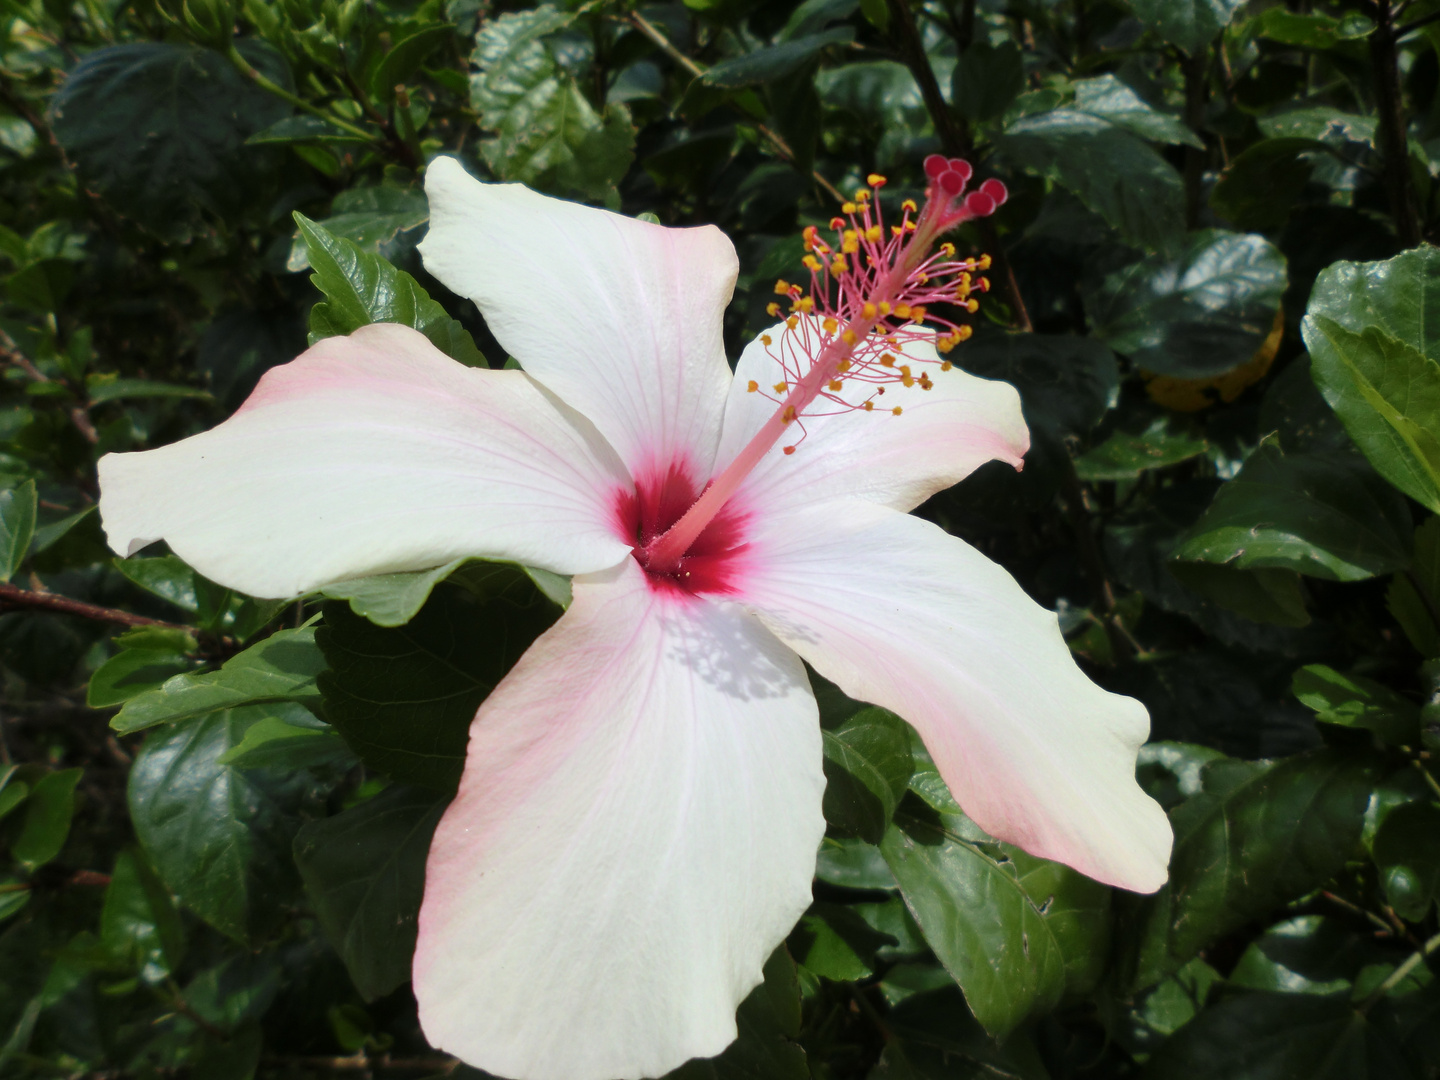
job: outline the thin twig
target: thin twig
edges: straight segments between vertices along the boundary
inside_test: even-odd
[[[37,610],[73,615],[92,620],[134,627],[153,627],[191,631],[190,627],[133,614],[122,610],[100,606],[47,591],[25,589],[13,584],[0,582],[0,611]]]
[[[620,21],[627,22],[659,48],[693,78],[701,77],[706,69],[676,47],[661,30],[637,12],[631,12]],[[756,122],[756,127],[780,157],[791,164],[796,164],[796,155],[785,139],[777,132],[766,124]],[[817,170],[811,169],[812,179],[836,201],[844,203],[845,199],[839,190]]]
[[[1426,942],[1391,973],[1366,999],[1359,1007],[1358,1011],[1364,1014],[1402,982],[1432,953],[1440,948],[1440,933]]]

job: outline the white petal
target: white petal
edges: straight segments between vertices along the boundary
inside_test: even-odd
[[[691,1057],[717,1055],[736,1036],[735,1008],[761,978],[762,964],[808,906],[817,848],[824,831],[822,752],[815,703],[800,661],[747,614],[731,606],[652,593],[632,559],[619,568],[575,580],[573,607],[527,653],[481,708],[474,722],[460,792],[442,819],[430,852],[413,977],[422,1025],[431,1043],[486,1071],[517,1080],[603,1080],[661,1076]]]
[[[715,227],[672,229],[537,194],[517,184],[483,184],[471,178],[453,158],[438,158],[429,165],[425,181],[431,214],[429,232],[420,247],[427,270],[452,290],[475,301],[497,339],[528,372],[593,421],[637,477],[685,461],[694,476],[709,476],[730,376],[722,339],[722,319],[736,280],[738,262],[730,241]]]
[[[979,378],[956,368],[942,372],[937,365],[941,358],[930,341],[907,342],[899,363],[911,362],[916,377],[928,370],[935,386],[931,391],[889,383],[871,411],[849,410],[820,399],[812,408],[817,411],[840,410],[831,415],[806,416],[803,421],[805,436],[792,455],[783,454],[783,446],[795,444],[802,434],[795,425],[759,463],[742,488],[749,502],[760,505],[782,502],[791,507],[841,497],[862,498],[906,511],[965,477],[984,462],[997,458],[1019,468],[1030,443],[1017,392],[1008,383]],[[766,392],[785,379],[782,357],[795,369],[806,331],[804,322],[791,332],[781,323],[766,332],[773,342],[768,348],[759,337],[743,351],[730,391],[717,463],[723,468],[774,413],[776,404],[746,386],[753,380]],[[875,391],[872,385],[850,378],[836,396],[857,406]],[[888,411],[897,405],[903,409],[898,417]]]
[[[462,556],[510,558],[564,574],[611,566],[629,552],[613,519],[613,493],[631,486],[622,465],[589,423],[522,373],[467,368],[444,356],[421,333],[396,324],[375,324],[344,338],[327,338],[291,363],[268,371],[240,411],[215,429],[157,450],[105,456],[99,463],[102,520],[111,546],[125,556],[160,538],[206,577],[257,596],[286,598],[344,578],[436,566]]]
[[[1143,704],[1098,688],[1075,666],[1053,614],[1034,603],[1003,569],[928,521],[852,500],[765,518],[752,546],[745,601],[781,639],[852,697],[889,708],[916,727],[960,806],[986,831],[1042,857],[1061,861],[1101,881],[1144,893],[1164,883],[1172,835],[1166,815],[1135,781],[1136,754],[1150,726]]]

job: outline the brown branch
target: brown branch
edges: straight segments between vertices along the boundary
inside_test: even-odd
[[[25,589],[13,584],[0,582],[0,612],[24,610],[38,610],[73,615],[93,620],[133,627],[155,627],[191,631],[190,627],[133,614],[122,610],[100,606],[46,591]]]
[[[900,53],[921,91],[923,101],[935,127],[943,149],[950,155],[969,158],[974,155],[974,146],[968,124],[954,113],[945,101],[922,41],[907,0],[889,0],[892,26]],[[1005,281],[1010,305],[1017,325],[1023,332],[1033,332],[1033,327],[1011,264],[1005,254],[992,219],[983,217],[975,222],[986,251],[990,254],[994,271]]]
[[[1375,79],[1379,144],[1383,165],[1383,175],[1393,221],[1399,238],[1406,248],[1417,246],[1422,239],[1409,163],[1404,114],[1398,75],[1397,34],[1390,0],[1378,0],[1371,8],[1377,24],[1369,39],[1370,52]]]
[[[660,29],[636,12],[632,12],[620,20],[632,26],[655,45],[693,78],[701,77],[706,69],[676,47]],[[796,165],[796,155],[785,139],[777,132],[766,124],[756,122],[756,126],[762,136],[767,140],[778,155],[789,164]],[[817,170],[811,169],[811,178],[837,202],[844,202],[845,198],[839,190]]]

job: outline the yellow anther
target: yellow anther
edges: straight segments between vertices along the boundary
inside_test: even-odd
[[[916,204],[913,200],[907,199],[901,203],[902,211],[907,211],[911,213],[919,212]]]
[[[902,407],[896,406],[891,409],[893,415],[898,416],[902,414]]]
[[[872,188],[878,188],[884,186],[887,181],[883,175],[872,173],[867,176],[866,181]]]
[[[829,269],[831,274],[837,276],[841,275],[847,272],[848,268],[848,262],[842,255],[838,255],[831,263]]]
[[[873,303],[867,301],[862,308],[862,315],[865,320],[873,320],[877,318],[879,313],[877,306]]]
[[[941,372],[947,372],[953,369],[953,363],[947,360],[941,363]]]
[[[856,202],[865,202],[870,198],[871,193],[868,189],[860,188],[856,190],[854,197]]]
[[[786,328],[792,331],[795,330],[798,325],[798,316],[792,315],[786,319]]]
[[[892,225],[891,230],[892,236],[897,237],[901,236],[903,233],[902,227]]]
[[[822,265],[818,258],[814,254],[804,256],[802,261],[806,267],[814,273],[820,273],[822,269]]]
[[[812,297],[805,296],[794,303],[793,309],[807,314],[813,311],[814,305],[814,301]]]
[[[953,258],[956,253],[956,247],[950,242],[941,243],[939,250],[946,258]]]
[[[991,256],[988,254],[982,254],[975,264],[977,269],[981,271],[988,271],[991,266]]]
[[[916,221],[911,220],[907,220],[904,226],[906,231],[915,231],[917,227]]]
[[[965,325],[957,328],[955,332],[958,341],[964,341],[969,339],[973,333],[973,327]]]
[[[868,400],[864,402],[863,407],[866,411],[872,411],[874,407],[873,401]]]
[[[807,226],[802,232],[803,246],[807,252],[813,250],[817,239],[817,230],[815,226]]]
[[[889,315],[893,311],[889,302],[881,301],[878,306],[879,314],[883,316]]]
[[[841,209],[843,213],[848,215],[853,214],[857,211],[857,207],[855,203],[846,201],[842,206]]]
[[[773,388],[776,393],[784,393],[788,388],[788,384],[783,381],[775,384]]]
[[[827,334],[834,334],[838,327],[838,324],[835,318],[827,316],[822,323],[822,327]]]
[[[846,359],[840,361],[837,367],[838,372],[845,373],[850,370],[852,365],[850,360]]]
[[[976,283],[975,287],[982,291],[988,292],[990,287],[990,283],[988,278],[980,277]]]
[[[948,335],[937,338],[936,343],[936,347],[939,353],[949,353],[956,343],[955,339]]]
[[[792,406],[786,406],[786,407],[782,416],[782,422],[787,424],[794,421],[796,418],[796,409]]]
[[[788,295],[791,287],[790,284],[782,279],[776,281],[773,292],[777,295]]]
[[[967,311],[973,314],[979,310],[979,301],[971,297],[964,305]]]
[[[922,272],[917,272],[916,279],[919,284],[924,284],[928,283],[929,279],[928,275]]]
[[[841,334],[841,339],[848,345],[853,346],[857,343],[858,338],[854,331],[847,327]]]
[[[911,370],[908,365],[902,365],[899,369],[901,373],[901,383],[907,388],[914,385],[915,380],[911,374]]]
[[[879,241],[883,235],[883,231],[880,225],[872,225],[865,231],[865,237],[868,242],[874,243]]]
[[[897,305],[894,310],[895,315],[901,318],[906,318],[910,317],[912,309],[908,304],[901,303]]]
[[[910,316],[911,320],[917,323],[922,322],[926,313],[926,309],[920,305],[916,305],[910,309]]]
[[[843,381],[838,379],[828,382],[828,389],[833,392],[841,390],[843,387]]]
[[[888,367],[894,366],[895,358],[892,354],[887,353],[882,355],[880,362],[881,366]]]
[[[841,251],[846,254],[851,254],[859,251],[859,238],[855,230],[846,230],[843,235],[841,247]]]
[[[750,380],[747,384],[747,392],[753,393],[758,391],[758,382],[754,380]]]
[[[768,334],[763,334],[761,338],[763,345],[768,346],[772,345],[772,337]]]
[[[780,316],[780,306],[775,302],[771,302],[766,306],[766,311],[769,316],[773,318]]]

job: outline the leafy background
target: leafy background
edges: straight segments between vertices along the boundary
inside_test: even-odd
[[[732,356],[760,326],[775,277],[796,275],[800,233],[873,170],[889,174],[886,200],[918,194],[926,153],[966,154],[1013,192],[1002,212],[956,240],[995,255],[994,284],[959,363],[1018,385],[1035,442],[1023,474],[992,465],[920,510],[1000,561],[1059,618],[1076,655],[1098,682],[1146,702],[1154,725],[1138,771],[1176,827],[1170,884],[1150,898],[1114,891],[985,836],[963,815],[904,722],[820,685],[829,784],[814,903],[740,1011],[740,1040],[720,1058],[680,1069],[686,1080],[1065,1078],[1406,1080],[1440,1075],[1440,782],[1440,252],[1424,243],[1440,225],[1440,4],[1433,0],[691,0],[670,4],[363,0],[6,0],[0,3],[0,650],[0,1075],[22,1077],[476,1076],[423,1043],[406,980],[428,838],[456,782],[472,710],[569,599],[566,581],[518,566],[470,561],[419,574],[346,582],[283,606],[231,593],[159,548],[119,561],[103,548],[95,512],[97,455],[170,443],[228,416],[263,372],[317,339],[381,319],[413,324],[463,364],[506,363],[474,307],[427,278],[414,251],[428,217],[417,174],[442,151],[483,174],[675,225],[715,221],[736,241],[743,269],[726,325]]]

